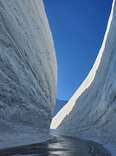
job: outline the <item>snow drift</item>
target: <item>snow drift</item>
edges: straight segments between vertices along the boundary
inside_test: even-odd
[[[94,65],[87,77],[80,87],[65,106],[63,108],[53,119],[51,126],[53,129],[57,128],[60,133],[76,137],[80,137],[97,140],[98,141],[107,144],[112,143],[116,144],[116,1],[114,0],[113,3],[112,9],[107,28],[102,46],[99,53]]]
[[[0,0],[0,148],[7,146],[15,145],[24,143],[28,142],[35,142],[35,140],[38,142],[44,141],[48,136],[49,128],[51,120],[53,108],[55,101],[56,79],[56,60],[54,51],[54,47],[52,38],[42,0]]]

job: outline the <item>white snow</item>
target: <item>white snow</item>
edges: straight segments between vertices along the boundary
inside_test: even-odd
[[[104,144],[108,144],[112,143],[116,144],[116,1],[114,0],[113,2],[112,9],[108,24],[103,43],[100,50],[97,58],[93,67],[85,80],[69,101],[62,109],[63,110],[59,111],[53,119],[51,126],[52,129],[56,129],[65,135],[92,139]]]
[[[34,140],[39,142],[47,140],[49,137],[49,130],[52,114],[53,109],[55,101],[56,83],[56,60],[54,46],[51,33],[42,0],[0,0],[0,148],[17,144],[34,142]]]

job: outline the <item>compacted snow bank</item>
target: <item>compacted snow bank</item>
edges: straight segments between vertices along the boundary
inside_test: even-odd
[[[49,129],[50,125],[55,101],[56,83],[56,60],[54,46],[51,33],[46,15],[43,4],[43,0],[0,0],[0,148],[7,146],[10,146],[20,144],[45,141],[49,138]]]
[[[112,156],[116,156],[116,144],[107,144],[103,146],[110,151],[112,155]]]
[[[34,144],[38,144],[42,142],[45,142],[53,138],[51,137],[53,136],[48,135],[48,133],[45,129],[45,132],[38,133],[38,131],[34,132],[36,131],[30,131],[23,133],[12,133],[14,134],[8,133],[1,133],[0,135],[2,135],[2,137],[0,137],[0,151],[2,148],[2,150],[4,149],[18,147],[25,145]]]

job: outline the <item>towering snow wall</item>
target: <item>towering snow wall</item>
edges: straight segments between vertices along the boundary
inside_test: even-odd
[[[21,137],[24,144],[27,138],[28,143],[36,138],[40,141],[45,139],[47,137],[51,120],[54,102],[55,102],[56,78],[56,61],[53,42],[47,19],[42,0],[0,0],[0,147],[7,142],[10,146],[13,142],[16,146],[16,141],[21,143]],[[45,138],[43,133],[45,133]]]
[[[115,142],[116,144],[116,1],[114,0],[113,3],[111,14],[109,20],[108,25],[104,39],[103,44],[93,67],[89,74],[78,90],[76,92],[69,101],[63,108],[53,119],[51,126],[51,128],[56,128],[62,133],[66,135],[74,136],[79,137],[93,138],[98,140],[101,142]]]

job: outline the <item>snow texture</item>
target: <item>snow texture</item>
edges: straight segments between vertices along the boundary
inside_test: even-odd
[[[113,2],[112,9],[108,24],[103,43],[97,58],[94,65],[87,77],[80,87],[65,106],[63,108],[53,119],[51,126],[53,129],[57,128],[57,130],[66,135],[85,138],[92,139],[96,140],[101,143],[107,144],[109,143],[116,144],[116,1],[114,0]]]
[[[110,151],[112,155],[112,156],[116,156],[116,144],[107,144],[103,146]]]
[[[36,141],[38,137],[38,142],[43,141],[47,138],[48,133],[55,101],[56,79],[56,59],[54,50],[54,46],[51,33],[42,0],[0,0],[0,147],[7,145],[15,145],[19,138],[19,144],[29,137],[29,141],[34,140],[32,135],[36,136]],[[42,141],[43,132],[45,135]]]

